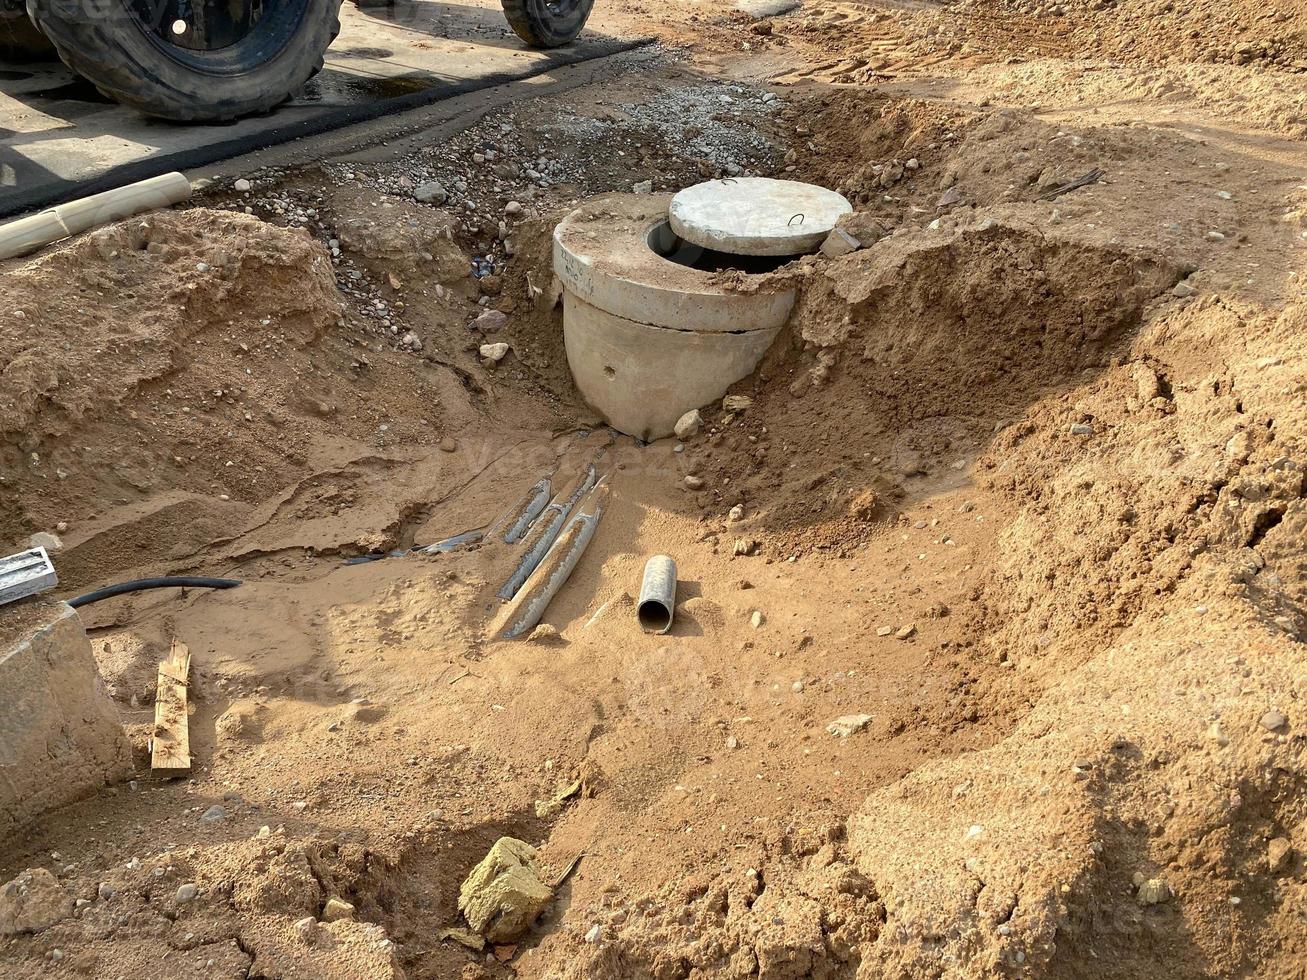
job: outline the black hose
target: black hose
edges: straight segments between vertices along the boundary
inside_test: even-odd
[[[68,605],[75,608],[120,595],[149,589],[178,587],[187,588],[231,589],[242,584],[241,580],[183,576],[166,576],[128,581],[96,590],[68,600]]]

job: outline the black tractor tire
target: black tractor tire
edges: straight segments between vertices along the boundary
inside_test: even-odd
[[[529,46],[535,48],[556,48],[572,42],[581,32],[590,14],[594,0],[501,0],[505,15],[514,32]]]
[[[53,45],[33,24],[24,11],[20,10],[12,12],[0,6],[0,60],[14,62],[53,61],[57,58]]]
[[[29,17],[50,41],[65,64],[113,99],[147,114],[179,122],[224,122],[248,115],[267,112],[291,98],[305,82],[322,68],[325,52],[339,31],[339,0],[287,0],[234,43],[214,50],[186,50],[154,36],[129,8],[128,0],[26,0]]]

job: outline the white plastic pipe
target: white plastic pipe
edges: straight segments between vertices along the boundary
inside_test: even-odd
[[[189,199],[192,187],[186,177],[178,172],[172,172],[76,200],[0,226],[0,259],[6,259],[31,253],[51,243],[142,212],[168,207]]]

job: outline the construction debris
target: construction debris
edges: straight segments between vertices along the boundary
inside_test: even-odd
[[[512,837],[502,837],[492,847],[485,857],[469,874],[460,888],[458,907],[473,930],[494,943],[508,943],[520,937],[529,929],[554,896],[552,889],[540,879],[535,866],[536,849],[525,842]]]
[[[496,633],[502,638],[511,639],[522,636],[538,623],[552,599],[565,583],[593,537],[603,516],[610,491],[608,484],[601,481],[580,502],[564,529],[497,619]],[[526,546],[531,546],[535,531],[526,538]]]
[[[45,547],[35,547],[0,559],[0,605],[4,605],[49,589],[57,584],[57,575]]]
[[[188,681],[190,654],[186,645],[175,639],[171,643],[169,657],[159,664],[155,711],[155,724],[151,747],[151,769],[157,775],[168,777],[182,776],[190,773],[191,763],[188,723]]]

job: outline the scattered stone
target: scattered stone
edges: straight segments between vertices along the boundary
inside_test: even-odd
[[[1272,732],[1276,731],[1283,727],[1288,721],[1287,717],[1283,712],[1273,709],[1264,713],[1259,720],[1261,727]]]
[[[1197,292],[1195,288],[1187,282],[1182,281],[1175,284],[1171,291],[1174,296],[1178,298],[1187,298],[1193,296]]]
[[[444,437],[439,444],[439,448],[442,452],[451,453],[455,452],[459,446],[453,437]]]
[[[294,928],[297,935],[301,941],[307,944],[312,943],[316,936],[318,925],[318,921],[312,916],[307,916],[298,920],[294,924]]]
[[[738,538],[734,540],[733,549],[733,556],[750,556],[754,554],[759,546],[759,542],[755,539]]]
[[[419,185],[413,192],[414,199],[421,203],[438,204],[444,204],[448,199],[448,192],[440,182],[432,181]]]
[[[175,898],[177,904],[186,904],[193,900],[197,897],[198,890],[196,885],[192,883],[183,883],[177,890]]]
[[[947,189],[940,197],[937,201],[937,208],[943,208],[951,206],[958,203],[962,200],[962,194],[958,188],[955,186]]]
[[[585,934],[584,938],[585,942],[592,944],[598,943],[601,936],[602,930],[601,925],[597,923],[592,925]]]
[[[759,629],[766,621],[764,614],[759,610],[754,610],[750,618],[751,626],[755,629]]]
[[[537,625],[528,636],[528,642],[535,643],[545,644],[557,642],[561,639],[559,632],[555,627],[546,623]]]
[[[28,548],[44,548],[48,553],[52,554],[62,550],[63,546],[61,539],[55,534],[47,532],[36,532],[29,537]]]
[[[915,624],[910,623],[902,627],[895,632],[896,639],[905,640],[913,636],[916,632]]]
[[[753,403],[753,399],[746,395],[728,395],[724,397],[722,404],[723,410],[728,413],[740,413],[749,409]]]
[[[841,738],[846,738],[863,730],[873,720],[873,716],[866,714],[851,714],[836,718],[826,726],[826,731],[832,735]]]
[[[740,747],[740,743],[737,737],[733,735],[727,737],[725,743],[728,750],[736,750]]]
[[[797,680],[791,684],[792,692],[797,694],[802,693],[804,689],[804,685],[801,680]]]
[[[1221,747],[1226,747],[1229,743],[1229,738],[1223,731],[1218,721],[1213,721],[1207,731],[1207,737]]]
[[[1071,435],[1078,436],[1085,436],[1092,435],[1093,431],[1092,426],[1086,423],[1073,423],[1069,429]]]
[[[0,887],[0,936],[39,932],[70,916],[74,907],[73,899],[48,870],[36,868],[27,870]]]
[[[686,488],[692,491],[702,490],[705,484],[703,479],[697,476],[692,475],[688,475],[683,478],[683,483]]]
[[[1166,902],[1171,898],[1172,892],[1168,885],[1161,879],[1146,879],[1138,888],[1137,897],[1139,904],[1147,906]]]
[[[329,922],[344,920],[353,920],[355,912],[355,905],[336,897],[332,897],[327,900],[322,913],[322,921]]]
[[[1267,847],[1267,860],[1270,873],[1276,874],[1288,868],[1293,855],[1293,848],[1289,839],[1277,837],[1269,841]]]
[[[442,930],[437,934],[437,940],[451,939],[469,949],[479,952],[483,950],[486,944],[484,938],[476,933],[466,929],[455,927]]]
[[[743,520],[745,516],[745,510],[743,505],[734,505],[728,513],[728,520],[732,522],[738,522]]]
[[[861,243],[857,238],[840,228],[834,228],[820,247],[820,252],[830,258],[837,258],[851,253],[861,248]]]
[[[100,882],[97,888],[97,894],[100,899],[105,901],[112,900],[116,895],[116,889],[110,884],[106,882]]]
[[[223,822],[227,817],[227,811],[219,804],[213,804],[207,809],[203,813],[200,818],[200,823],[213,824]]]
[[[523,207],[521,203],[515,200],[511,200],[505,205],[504,212],[505,214],[511,216],[515,216],[521,213],[523,209]]]
[[[236,192],[243,193],[248,192],[253,188],[251,183],[248,179],[240,178],[233,183],[233,187]]]
[[[653,190],[653,184],[651,180],[646,180],[633,184],[632,189],[633,193],[638,194],[651,194]]]
[[[507,315],[497,310],[485,310],[470,325],[472,329],[478,330],[484,334],[494,333],[505,327],[508,321]]]
[[[681,416],[674,426],[676,437],[683,440],[691,438],[699,432],[702,426],[702,417],[698,409],[694,409]]]
[[[1223,242],[1226,237],[1223,233],[1216,230],[1209,230],[1206,234],[1206,239],[1212,242]]]
[[[501,943],[512,942],[528,930],[552,898],[552,890],[539,878],[535,866],[536,849],[523,841],[509,837],[501,837],[492,847],[486,856],[469,874],[460,887],[458,906],[470,926],[492,942]]]
[[[484,344],[480,346],[479,351],[482,358],[487,361],[497,365],[506,356],[510,349],[510,345],[503,342],[495,342],[497,343]]]
[[[548,800],[536,800],[534,810],[538,819],[547,820],[551,819],[563,810],[569,800],[576,796],[582,790],[583,784],[582,779],[578,778],[567,785],[562,787]]]
[[[886,637],[891,635],[895,632],[895,628],[889,624],[885,626],[882,626],[877,629],[877,635],[880,637]]]

